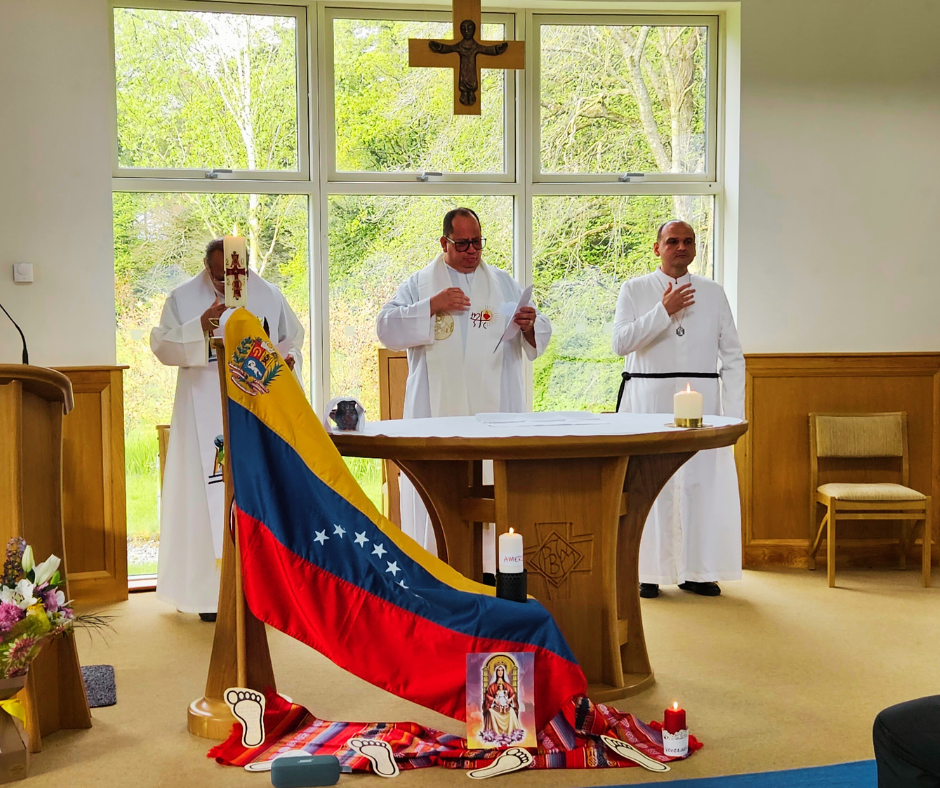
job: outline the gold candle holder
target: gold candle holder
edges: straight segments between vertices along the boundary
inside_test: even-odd
[[[695,418],[685,418],[675,417],[674,422],[677,427],[690,428],[699,428],[703,426],[703,417]]]

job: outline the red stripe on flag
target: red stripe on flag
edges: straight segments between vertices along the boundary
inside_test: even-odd
[[[465,720],[466,653],[533,651],[535,655],[535,710],[537,727],[540,731],[572,696],[586,694],[586,683],[580,667],[549,651],[523,643],[475,637],[456,632],[403,609],[299,557],[281,544],[264,524],[237,509],[246,601],[253,614],[260,620],[319,651],[341,667],[375,685],[401,697],[460,720]]]

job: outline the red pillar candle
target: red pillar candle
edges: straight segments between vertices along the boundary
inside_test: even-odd
[[[673,707],[665,709],[664,716],[664,729],[671,734],[687,729],[685,710],[680,708],[677,702],[674,702]]]

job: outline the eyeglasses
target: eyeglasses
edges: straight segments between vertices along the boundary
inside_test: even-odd
[[[446,240],[453,244],[457,252],[466,252],[472,243],[474,249],[479,250],[483,249],[486,243],[486,238],[481,238],[462,240],[454,240],[445,236]]]

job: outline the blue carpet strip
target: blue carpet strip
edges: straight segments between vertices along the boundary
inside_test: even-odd
[[[877,779],[875,761],[871,760],[829,766],[720,777],[673,781],[653,780],[670,788],[680,788],[684,786],[688,788],[877,788]],[[608,788],[629,788],[625,784]]]

